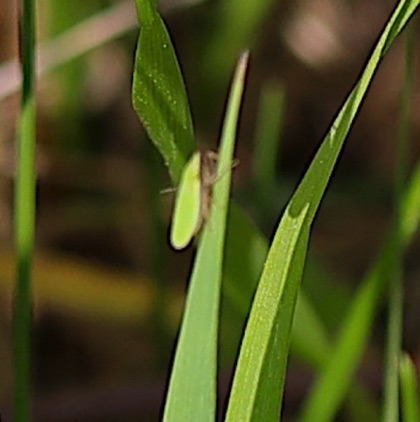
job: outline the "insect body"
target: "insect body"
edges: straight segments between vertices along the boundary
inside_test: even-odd
[[[217,154],[211,151],[204,152],[195,152],[185,166],[182,173],[177,191],[171,229],[170,240],[172,246],[178,250],[185,248],[200,229],[209,214],[211,202],[212,187],[216,180],[217,176],[216,166]]]

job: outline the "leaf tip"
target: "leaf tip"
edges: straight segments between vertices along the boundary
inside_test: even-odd
[[[246,68],[248,64],[250,55],[250,51],[249,49],[245,49],[241,51],[238,62],[238,68]]]

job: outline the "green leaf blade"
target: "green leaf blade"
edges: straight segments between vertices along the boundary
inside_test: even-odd
[[[305,228],[305,223],[308,213],[308,207],[304,207],[299,214],[292,214],[287,210],[276,235],[269,253],[256,295],[242,345],[226,418],[228,422],[239,421],[278,420],[281,403],[280,399],[284,382],[292,318],[297,294],[295,290],[299,285],[305,259],[308,236],[308,232]]]
[[[141,27],[136,53],[133,80],[132,100],[133,105],[149,136],[162,155],[174,182],[178,181],[187,158],[196,149],[195,145],[192,120],[184,82],[182,75],[170,37],[163,21],[150,0],[136,0]]]
[[[200,240],[192,273],[172,372],[165,407],[164,422],[195,421],[211,422],[215,420],[216,408],[217,341],[218,335],[220,293],[226,225],[234,144],[248,56],[246,54],[241,57],[236,70],[228,105],[220,147],[218,171],[226,169],[214,186],[214,198],[208,222],[204,227]]]
[[[419,399],[419,394],[416,367],[413,362],[407,354],[403,354],[401,357],[399,368],[401,390],[403,422],[416,422],[420,420]]]
[[[391,239],[376,266],[371,270],[356,297],[347,318],[337,345],[321,377],[315,385],[305,404],[300,420],[303,422],[315,420],[320,421],[332,421],[351,383],[351,377],[355,370],[372,323],[379,299],[385,285],[386,279],[385,274],[390,271],[391,254],[394,250],[394,243]],[[348,127],[355,115],[381,59],[388,49],[390,44],[408,21],[420,3],[419,1],[401,1],[396,8],[388,22],[357,85],[344,106],[326,139],[329,139],[335,129],[341,139],[342,135],[341,124]]]
[[[285,370],[290,339],[290,328],[304,261],[307,240],[312,222],[318,209],[344,142],[368,89],[372,79],[386,48],[390,32],[397,34],[408,20],[415,8],[405,8],[404,0],[398,6],[386,27],[359,81],[342,108],[289,204],[278,228],[257,291],[246,330],[237,367],[226,419],[229,422],[238,421],[277,421],[279,417]],[[368,297],[363,297],[364,301],[374,303],[378,296],[377,291],[379,286],[375,282],[370,288]],[[320,421],[323,414],[312,408],[305,413],[305,420]],[[285,223],[290,220],[290,216],[300,216],[294,226]],[[265,371],[275,361],[278,367],[273,367],[274,377]],[[355,346],[349,340],[350,355],[354,355],[353,350]],[[321,400],[332,393],[324,389],[324,397],[318,396]],[[289,265],[294,256],[298,256],[293,266]],[[252,339],[260,337],[257,346]],[[279,264],[275,262],[273,257],[283,261]],[[290,250],[286,245],[290,242]],[[258,397],[263,403],[259,403]],[[350,367],[347,375],[351,372]]]

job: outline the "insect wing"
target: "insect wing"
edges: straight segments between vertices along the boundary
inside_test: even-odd
[[[194,236],[200,223],[201,191],[200,163],[201,157],[199,152],[196,152],[187,163],[182,173],[176,197],[172,224],[170,241],[173,247],[178,250],[185,248]]]

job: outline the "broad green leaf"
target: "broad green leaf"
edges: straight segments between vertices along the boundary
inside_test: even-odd
[[[164,421],[214,421],[216,409],[217,342],[218,336],[220,292],[227,216],[233,155],[237,124],[243,89],[248,56],[246,52],[239,60],[233,82],[226,113],[219,154],[218,171],[223,170],[214,186],[214,199],[208,220],[204,227],[200,240],[190,282],[173,368],[171,375],[164,414]]]
[[[278,421],[280,413],[290,336],[290,331],[305,255],[310,228],[346,137],[358,111],[380,61],[390,44],[390,33],[395,37],[414,12],[418,2],[401,1],[386,27],[358,83],[349,96],[327,135],[297,190],[286,209],[272,244],[258,287],[245,333],[237,366],[227,413],[226,421]],[[307,420],[321,421],[322,414],[305,413]]]
[[[174,182],[178,182],[181,172],[184,167],[186,160],[196,148],[194,138],[192,121],[184,83],[181,72],[170,37],[164,23],[157,11],[155,1],[151,0],[136,0],[140,24],[140,33],[136,53],[133,80],[133,90],[132,95],[133,105],[149,136],[162,155]]]

